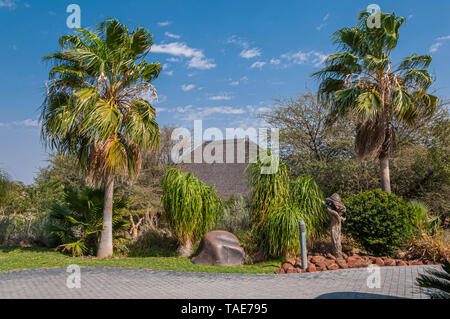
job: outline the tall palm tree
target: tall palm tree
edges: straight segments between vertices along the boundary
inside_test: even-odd
[[[413,126],[420,117],[429,115],[433,113],[437,104],[437,97],[426,92],[432,84],[432,78],[427,69],[431,62],[431,56],[413,54],[394,66],[391,61],[391,53],[396,48],[399,37],[399,29],[406,20],[393,14],[380,13],[381,26],[377,28],[369,28],[366,22],[371,13],[364,11],[358,15],[358,24],[354,27],[341,29],[335,32],[332,37],[340,52],[329,56],[325,62],[325,67],[312,75],[320,81],[319,92],[319,97],[324,100],[331,100],[332,104],[327,123],[332,124],[338,118],[348,116],[357,120],[355,147],[356,154],[360,159],[371,158],[378,159],[380,163],[382,189],[390,193],[389,156],[394,140],[394,128],[396,123],[403,122],[408,125]]]
[[[115,19],[109,19],[98,24],[93,32],[82,28],[77,29],[75,35],[62,36],[59,40],[61,51],[44,57],[43,61],[50,61],[55,64],[50,71],[46,97],[41,110],[42,131],[41,135],[46,146],[63,153],[73,153],[77,154],[80,165],[86,169],[91,180],[96,184],[104,186],[103,230],[101,236],[97,257],[104,258],[112,255],[112,217],[114,182],[116,176],[123,175],[133,178],[138,174],[141,162],[141,151],[150,149],[159,143],[159,127],[155,120],[155,110],[149,102],[147,97],[156,98],[156,91],[150,83],[158,76],[162,68],[159,63],[149,63],[144,60],[153,43],[151,33],[142,27],[132,31]]]

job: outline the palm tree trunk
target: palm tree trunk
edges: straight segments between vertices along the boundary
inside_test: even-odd
[[[113,202],[114,180],[114,175],[107,175],[105,182],[104,207],[103,208],[103,228],[97,253],[97,258],[106,258],[112,256],[113,251],[112,240],[112,218]]]
[[[390,177],[389,162],[389,157],[386,156],[385,158],[381,159],[380,158],[381,185],[382,190],[388,192],[386,193],[391,193]]]

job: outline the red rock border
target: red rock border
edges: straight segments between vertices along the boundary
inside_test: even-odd
[[[397,266],[428,265],[435,264],[431,261],[427,260],[407,260],[395,259],[388,257],[376,257],[365,255],[352,254],[351,257],[344,253],[343,254],[343,258],[336,258],[331,254],[324,255],[316,254],[312,256],[308,256],[308,265],[306,270],[301,268],[301,258],[287,258],[275,272],[277,274],[311,272],[342,269],[353,268],[362,268],[367,267],[372,264],[382,267],[385,266]]]

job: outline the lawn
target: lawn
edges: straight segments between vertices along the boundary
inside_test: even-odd
[[[259,263],[252,265],[245,265],[229,267],[205,266],[193,265],[188,258],[170,257],[133,257],[105,259],[96,259],[72,257],[48,249],[42,248],[6,247],[0,247],[0,271],[5,271],[25,269],[60,267],[66,267],[72,264],[76,264],[80,266],[100,267],[104,266],[109,267],[121,267],[146,269],[170,270],[200,272],[223,273],[250,273],[273,274],[275,270],[280,265],[280,261],[275,260]]]

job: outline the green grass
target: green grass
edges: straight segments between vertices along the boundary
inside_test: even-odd
[[[234,273],[273,274],[276,268],[278,268],[281,260],[275,260],[259,263],[252,265],[245,265],[228,267],[206,266],[193,265],[188,258],[172,257],[128,257],[113,259],[94,259],[78,257],[72,257],[43,248],[5,247],[0,247],[0,271],[5,271],[27,269],[61,267],[66,267],[72,264],[76,264],[80,266],[101,267],[120,267],[146,269],[171,270],[199,272],[222,273]]]

